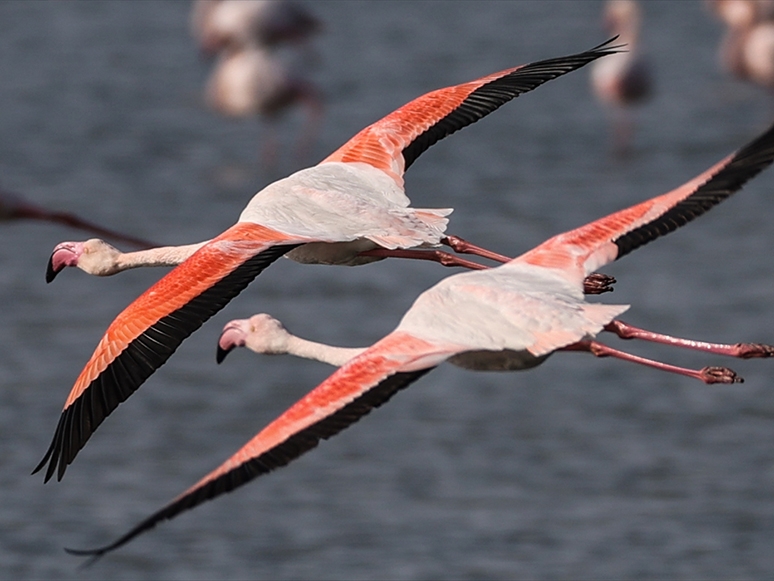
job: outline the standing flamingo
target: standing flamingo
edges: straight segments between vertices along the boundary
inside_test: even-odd
[[[595,63],[591,69],[591,77],[592,87],[598,99],[606,105],[612,108],[613,118],[613,140],[615,151],[620,154],[628,153],[633,131],[632,107],[644,103],[652,96],[653,82],[651,69],[639,46],[641,10],[635,0],[608,0],[605,6],[604,17],[606,27],[626,45],[626,51]]]
[[[269,134],[265,141],[263,157],[268,167],[274,166],[276,159],[276,119],[293,105],[305,106],[307,118],[304,130],[297,146],[297,155],[302,158],[314,140],[322,113],[323,103],[319,90],[314,84],[291,71],[288,66],[266,48],[259,45],[228,45],[223,49],[207,82],[206,99],[211,108],[226,116],[235,117],[260,116],[268,123]]]
[[[615,319],[630,306],[586,303],[583,296],[584,277],[645,244],[684,225],[726,199],[774,161],[774,126],[737,152],[675,190],[554,237],[500,267],[450,276],[420,295],[394,331],[365,350],[349,350],[320,354],[320,345],[314,357],[343,366],[277,418],[215,470],[111,544],[92,550],[68,550],[74,554],[98,557],[117,548],[148,529],[202,503],[234,489],[297,458],[361,418],[444,361],[472,370],[523,370],[542,364],[555,351],[583,351],[599,357],[609,356],[698,379],[706,383],[734,383],[743,381],[730,368],[709,366],[697,371],[650,360],[608,347],[593,338],[604,329],[625,338],[638,338],[740,358],[774,356],[774,346],[749,343],[722,345],[679,339],[635,328]],[[222,350],[235,344],[228,325],[219,343]]]
[[[40,220],[59,224],[85,231],[129,244],[136,247],[146,249],[154,246],[151,242],[105,228],[67,212],[49,210],[25,200],[19,195],[9,192],[0,190],[0,221],[6,221],[24,219]]]
[[[301,6],[293,2],[277,0],[201,0],[194,3],[191,22],[192,31],[204,54],[218,54],[218,59],[208,80],[205,93],[207,104],[217,112],[230,117],[260,117],[267,122],[267,135],[264,140],[262,157],[269,168],[275,165],[277,153],[276,121],[281,114],[298,104],[305,108],[307,119],[296,149],[301,160],[314,140],[322,113],[322,100],[320,91],[312,82],[302,77],[277,51],[279,46],[304,41],[320,29],[320,22]]]
[[[302,43],[322,29],[321,21],[300,4],[285,0],[195,0],[191,14],[191,31],[204,53],[213,54],[228,45],[257,45],[267,48],[274,48],[282,45]]]
[[[750,82],[770,91],[774,90],[774,3],[770,0],[719,0],[709,3],[710,9],[729,27],[721,44],[719,57],[722,67],[739,79]]]
[[[450,210],[411,209],[403,185],[403,173],[423,151],[442,138],[474,122],[523,93],[617,50],[607,42],[586,52],[509,69],[463,84],[434,91],[418,98],[365,129],[316,166],[303,170],[267,186],[253,197],[234,226],[206,243],[133,253],[134,265],[163,262],[179,265],[120,313],[108,328],[68,395],[49,449],[34,472],[48,464],[45,481],[56,472],[59,479],[100,423],[173,354],[182,341],[244,289],[263,269],[284,254],[301,263],[356,265],[392,255],[405,256],[422,252],[412,249],[441,242]],[[82,245],[67,243],[56,248],[49,263],[51,276],[67,264],[85,268]]]

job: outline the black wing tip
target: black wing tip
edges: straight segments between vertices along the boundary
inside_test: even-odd
[[[763,149],[770,145],[774,145],[774,123],[764,132],[747,144],[739,149],[733,157],[733,161],[734,161],[747,156],[752,152],[761,155],[765,155]]]
[[[689,195],[672,208],[653,220],[613,240],[618,248],[617,259],[646,244],[684,225],[708,211],[713,207],[742,189],[746,183],[774,163],[774,123],[770,127],[727,158],[727,162]]]
[[[36,467],[32,470],[31,475],[35,475],[37,473],[41,471],[48,461],[50,457],[51,451],[51,447],[46,454]],[[45,478],[44,483],[48,482],[49,478]]]
[[[507,102],[542,85],[547,82],[579,69],[602,57],[624,51],[624,44],[614,44],[619,37],[615,36],[587,51],[537,61],[502,71],[502,75],[492,79],[471,92],[457,107],[417,136],[403,148],[404,171],[408,169],[421,154],[440,140],[486,116]]]
[[[43,458],[31,473],[33,475],[41,471],[48,464],[44,478],[44,484],[50,481],[54,474],[57,473],[57,481],[61,481],[63,477],[68,463],[64,461],[61,440],[62,430],[66,419],[67,409],[61,415],[51,443]]]
[[[130,343],[61,415],[50,447],[43,459],[32,472],[37,473],[48,463],[44,482],[48,482],[56,472],[58,482],[62,479],[67,468],[105,418],[142,385],[174,352],[183,340],[223,307],[270,264],[299,244],[273,246],[255,255],[226,275],[214,286],[200,294],[183,307],[158,321]],[[154,352],[145,342],[163,347]],[[179,330],[175,325],[180,323],[181,316],[186,318]]]
[[[430,367],[416,371],[395,373],[364,394],[312,425],[290,436],[282,442],[259,456],[246,460],[223,474],[184,494],[141,522],[113,543],[94,549],[64,549],[70,554],[82,557],[89,557],[88,565],[110,552],[119,548],[141,534],[152,529],[163,521],[172,519],[181,513],[192,509],[223,494],[230,492],[262,475],[284,466],[316,447],[322,439],[327,439],[338,433],[389,400],[394,394],[403,389],[433,369]]]
[[[88,557],[88,559],[81,564],[78,569],[82,570],[90,567],[103,557],[107,551],[102,549],[90,550],[85,550],[73,549],[65,547],[64,551],[69,554],[79,557]]]
[[[31,475],[34,475],[43,469],[44,466],[48,463],[49,466],[44,476],[43,483],[45,484],[49,482],[53,476],[56,471],[57,462],[53,459],[46,457],[41,462],[31,473]],[[61,481],[64,471],[61,471],[61,473],[57,475],[57,481]]]
[[[171,517],[168,513],[170,506],[174,506],[175,502],[173,504],[160,510],[141,522],[125,534],[113,542],[103,546],[91,549],[80,549],[64,548],[66,553],[79,557],[88,557],[88,559],[83,565],[84,567],[89,566],[107,554],[112,552],[126,544],[137,536],[146,531],[153,528],[160,522]]]
[[[585,52],[591,53],[598,52],[602,52],[605,54],[612,54],[620,52],[627,52],[626,46],[627,47],[626,43],[624,43],[613,45],[613,43],[619,39],[620,35],[617,34],[611,38]]]

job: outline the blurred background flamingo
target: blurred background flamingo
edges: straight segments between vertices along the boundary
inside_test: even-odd
[[[278,150],[277,120],[285,113],[298,106],[304,108],[306,118],[294,152],[298,160],[303,161],[315,139],[322,114],[323,104],[320,89],[300,71],[315,57],[307,50],[291,55],[281,48],[288,46],[306,46],[310,38],[321,30],[321,22],[300,4],[283,0],[197,0],[192,7],[191,30],[203,54],[217,57],[205,91],[207,104],[215,111],[229,117],[246,118],[257,116],[265,122],[265,134],[262,141],[262,161],[266,167],[272,168],[277,164]]]
[[[202,50],[208,54],[215,54],[228,45],[257,45],[267,48],[275,48],[291,44],[299,45],[305,43],[322,29],[322,22],[302,5],[288,0],[195,0],[191,14],[191,32]]]
[[[719,52],[719,58],[722,68],[737,78],[759,86],[774,93],[774,0],[715,0],[708,2],[710,9],[727,27]]]
[[[591,72],[591,81],[593,90],[599,101],[611,109],[613,144],[614,151],[618,154],[625,154],[629,152],[634,130],[634,122],[631,109],[646,102],[653,94],[653,77],[650,66],[640,47],[641,8],[635,0],[609,0],[605,5],[603,17],[605,26],[609,32],[619,36],[619,41],[625,45],[626,51],[605,60],[594,63]]]

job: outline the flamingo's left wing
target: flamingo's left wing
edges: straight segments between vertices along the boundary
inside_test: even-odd
[[[420,154],[441,139],[479,120],[512,99],[549,81],[579,68],[603,56],[619,52],[619,47],[611,46],[614,38],[600,45],[582,53],[535,62],[495,73],[470,82],[433,91],[412,101],[375,123],[365,128],[322,162],[364,162],[384,171],[400,182],[406,170]]]
[[[66,401],[49,449],[33,473],[48,465],[45,477],[46,482],[56,473],[60,481],[68,465],[105,418],[124,401],[169,358],[185,339],[222,308],[271,263],[306,240],[251,223],[239,223],[205,245],[151,287],[117,316],[108,328],[92,356],[77,379]]]
[[[123,545],[139,534],[156,526],[159,522],[173,518],[180,513],[234,489],[261,475],[283,466],[317,446],[320,440],[332,437],[390,399],[395,393],[411,384],[452,353],[437,345],[402,332],[394,332],[346,364],[266,427],[223,464],[160,510],[144,520],[112,544],[93,550],[70,550],[71,553],[98,557]]]
[[[625,209],[571,231],[555,236],[534,249],[522,255],[515,260],[543,266],[563,269],[584,276],[659,237],[668,234],[706,212],[742,188],[745,183],[774,162],[774,124],[768,130],[735,153],[727,157],[692,180],[670,192]]]

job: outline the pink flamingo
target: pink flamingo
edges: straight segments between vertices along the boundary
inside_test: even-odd
[[[626,47],[626,51],[594,63],[591,69],[591,77],[592,87],[598,99],[613,109],[613,133],[615,150],[619,153],[626,153],[629,148],[633,131],[633,121],[630,116],[630,109],[647,101],[653,94],[653,84],[651,68],[641,52],[639,45],[641,11],[638,4],[633,0],[610,0],[606,3],[604,15],[606,27],[614,34],[619,35],[619,39]]]
[[[305,41],[320,28],[320,22],[301,6],[292,2],[276,0],[205,0],[194,3],[192,14],[192,30],[204,53],[220,55],[206,86],[206,101],[211,108],[224,115],[232,117],[247,117],[258,116],[267,121],[268,134],[264,142],[262,156],[266,165],[271,168],[276,164],[277,150],[276,123],[279,116],[296,105],[302,105],[306,110],[307,121],[297,146],[297,156],[302,160],[314,140],[322,113],[323,104],[320,92],[314,84],[293,72],[276,51],[280,45]]]
[[[85,220],[73,214],[60,211],[52,211],[27,201],[17,194],[4,191],[0,191],[0,221],[27,219],[40,220],[59,224],[78,229],[126,243],[136,247],[145,249],[155,246],[151,242],[135,237],[114,231]]]
[[[290,350],[342,366],[336,372],[288,409],[215,470],[111,544],[92,550],[68,550],[73,554],[98,557],[117,548],[155,525],[289,463],[361,418],[444,361],[472,370],[520,370],[538,366],[556,351],[582,351],[601,357],[612,357],[691,377],[707,383],[734,383],[743,381],[730,368],[709,366],[697,371],[650,360],[608,347],[593,338],[604,330],[626,339],[636,338],[740,358],[774,356],[774,346],[749,343],[722,345],[675,338],[632,327],[616,319],[629,305],[587,304],[582,293],[584,277],[633,250],[680,227],[720,203],[774,161],[774,126],[736,153],[675,190],[554,237],[500,267],[450,276],[420,295],[394,331],[365,350],[333,350],[319,344],[303,347],[280,339],[272,349]],[[218,344],[224,352],[242,341],[239,325],[228,324]]]
[[[728,30],[721,44],[720,53],[721,66],[738,78],[750,82],[769,90],[774,90],[774,15],[774,3],[769,0],[720,0],[710,3],[710,7],[716,15],[728,25]]]
[[[291,73],[286,65],[265,48],[257,45],[233,46],[224,48],[207,83],[206,99],[211,108],[226,116],[235,117],[260,116],[268,122],[269,133],[263,147],[264,162],[270,167],[275,165],[277,146],[275,123],[280,115],[292,107],[300,105],[306,109],[307,118],[303,134],[299,139],[296,155],[302,160],[313,141],[322,115],[323,103],[319,90],[311,82]]]
[[[205,53],[215,54],[223,48],[230,45],[257,45],[268,48],[272,48],[287,44],[297,44],[305,41],[321,30],[322,26],[318,19],[300,4],[283,0],[195,0],[191,15],[191,32]]]
[[[45,481],[56,472],[59,479],[100,423],[170,357],[184,339],[222,308],[272,262],[284,255],[303,263],[357,265],[391,256],[428,258],[418,247],[438,245],[444,238],[449,209],[412,209],[403,187],[403,174],[420,154],[437,141],[492,112],[514,97],[616,50],[609,41],[587,52],[505,70],[464,84],[434,91],[418,98],[365,129],[316,166],[303,170],[269,185],[253,197],[234,226],[205,243],[131,253],[118,263],[111,256],[112,267],[93,274],[106,274],[134,266],[163,264],[179,265],[133,302],[111,323],[68,395],[49,449],[34,472],[48,464]],[[84,261],[84,244],[64,243],[56,247],[49,263],[48,280],[65,266],[93,267],[98,251]]]

